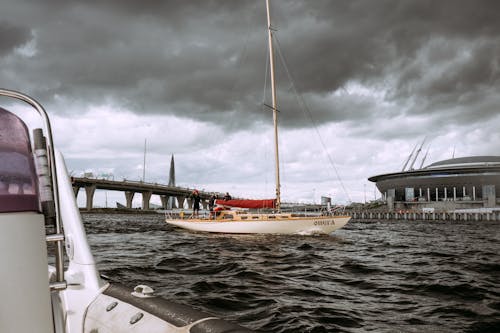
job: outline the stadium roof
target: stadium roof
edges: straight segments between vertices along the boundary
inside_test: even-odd
[[[500,156],[473,156],[469,157],[464,157],[444,160],[433,163],[425,167],[424,169],[451,168],[476,167],[482,167],[487,166],[500,165]]]

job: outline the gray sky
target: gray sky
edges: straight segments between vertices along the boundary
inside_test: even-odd
[[[274,181],[271,112],[261,104],[270,104],[268,91],[264,97],[267,61],[265,2],[244,0],[212,1],[96,1],[45,0],[41,1],[3,0],[0,7],[0,86],[25,92],[42,102],[52,116],[56,141],[66,158],[69,169],[77,176],[89,170],[96,174],[111,173],[117,178],[138,179],[142,177],[144,140],[147,140],[146,181],[167,183],[170,157],[175,154],[178,185],[228,192],[241,196],[270,197],[274,196]],[[277,45],[277,72],[283,200],[288,201],[319,201],[321,195],[332,196],[335,202],[372,200],[375,188],[366,178],[379,173],[399,171],[414,146],[426,136],[429,153],[425,164],[454,156],[499,155],[500,93],[500,1],[355,0],[351,1],[315,0],[270,0]],[[123,195],[115,193],[111,200],[124,201]]]

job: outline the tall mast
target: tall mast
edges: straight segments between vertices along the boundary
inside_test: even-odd
[[[274,61],[271,20],[270,11],[269,0],[266,0],[267,17],[268,27],[269,58],[270,62],[270,69],[272,97],[273,120],[274,126],[275,153],[276,183],[276,207],[279,211],[281,205],[280,190],[280,181],[279,160],[278,137],[278,123],[276,89],[275,84]]]

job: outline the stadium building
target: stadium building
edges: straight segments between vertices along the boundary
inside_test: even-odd
[[[493,208],[498,206],[500,201],[500,156],[474,156],[468,157],[456,158],[440,161],[419,169],[410,169],[406,171],[377,175],[369,178],[369,181],[374,182],[386,201],[389,209],[414,209],[421,210],[427,208],[433,208],[441,210],[449,210],[479,208]]]

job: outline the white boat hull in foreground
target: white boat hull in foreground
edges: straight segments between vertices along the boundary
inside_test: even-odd
[[[182,228],[195,231],[218,233],[251,234],[329,234],[342,227],[350,220],[350,216],[320,216],[316,217],[293,217],[285,219],[242,220],[220,220],[196,219],[166,219],[166,223]]]

